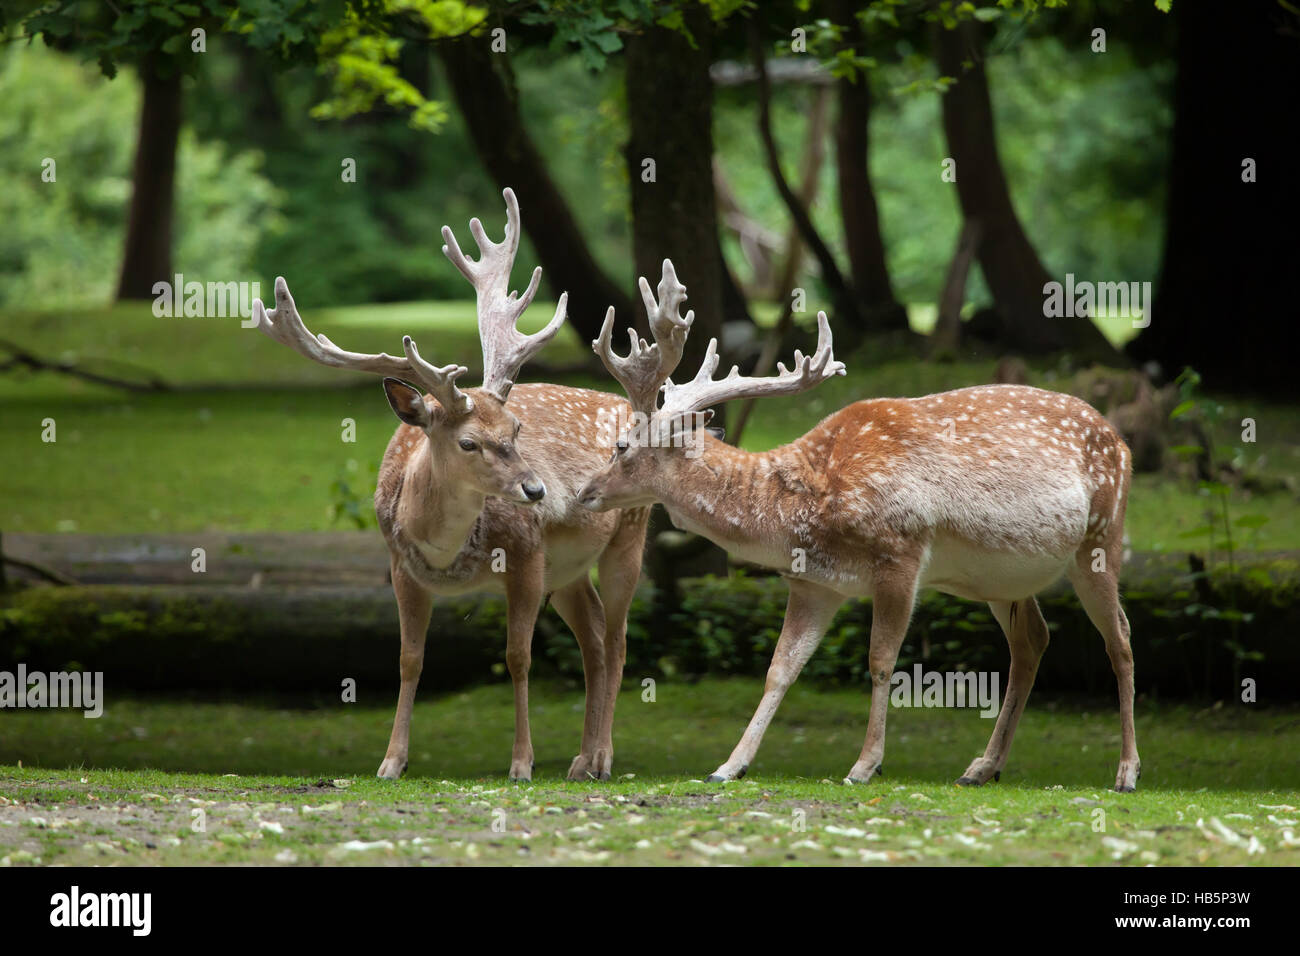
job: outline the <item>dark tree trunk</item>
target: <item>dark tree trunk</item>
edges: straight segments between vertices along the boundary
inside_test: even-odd
[[[689,289],[688,307],[694,309],[696,316],[677,378],[692,376],[701,363],[709,338],[719,335],[725,300],[723,266],[720,252],[712,164],[711,22],[702,9],[686,15],[687,24],[698,46],[694,47],[679,32],[656,26],[627,38],[626,69],[629,134],[625,155],[630,179],[634,256],[637,275],[658,286],[663,258],[672,258],[679,278]],[[654,160],[654,182],[643,182],[644,161]],[[637,315],[637,326],[644,327],[644,315]]]
[[[542,157],[526,131],[516,90],[505,57],[491,54],[486,37],[443,42],[438,47],[447,72],[447,80],[482,161],[498,186],[513,188],[519,200],[523,222],[548,281],[555,292],[567,291],[569,320],[580,336],[588,341],[597,337],[607,308],[613,304],[620,316],[629,317],[633,314],[632,298],[602,272],[592,255],[565,200],[548,173]]]
[[[1278,112],[1286,91],[1300,89],[1300,42],[1280,31],[1287,14],[1271,4],[1244,4],[1224,17],[1204,4],[1180,3],[1173,7],[1178,29],[1178,58],[1163,259],[1148,327],[1129,345],[1130,354],[1141,360],[1157,360],[1171,377],[1188,364],[1204,375],[1207,385],[1295,396],[1295,375],[1282,355],[1270,354],[1297,316],[1293,285],[1297,244],[1291,231],[1300,217],[1300,192],[1295,185],[1294,123]],[[1257,182],[1243,182],[1243,160],[1255,159]]]
[[[117,295],[118,299],[151,299],[155,282],[172,280],[172,244],[176,155],[182,112],[181,78],[178,72],[164,78],[148,65],[141,67],[143,96],[124,253]]]
[[[712,25],[702,6],[686,13],[686,24],[696,42],[695,48],[678,32],[656,26],[627,38],[625,63],[629,136],[625,154],[630,180],[634,255],[637,274],[657,287],[665,257],[672,259],[680,281],[689,289],[687,306],[695,311],[695,318],[676,377],[679,382],[694,375],[701,363],[710,337],[720,336],[727,294],[719,237],[713,176],[712,83],[709,74],[712,45]],[[654,509],[651,519],[649,568],[671,568],[680,575],[683,561],[680,545],[666,550],[662,534],[671,528],[663,509]],[[699,550],[695,573],[727,573],[726,553],[702,538],[688,545]],[[672,608],[672,591],[659,590],[657,618],[663,622]],[[654,182],[643,182],[644,160],[654,160]],[[727,406],[716,406],[714,424],[723,426]],[[645,315],[637,314],[637,325],[645,332]]]
[[[1043,285],[1051,281],[1064,281],[1064,277],[1049,276],[1023,229],[1014,208],[997,149],[995,129],[978,27],[968,20],[952,30],[937,28],[936,57],[940,73],[957,79],[942,97],[943,125],[951,158],[956,161],[956,185],[963,218],[980,222],[981,232],[978,254],[981,269],[994,298],[994,306],[1002,322],[1003,345],[1035,354],[1062,348],[1079,348],[1102,354],[1115,354],[1098,328],[1087,318],[1045,318]],[[970,60],[969,70],[962,65]]]
[[[865,312],[868,327],[884,330],[908,329],[907,310],[895,299],[887,268],[884,243],[880,228],[878,208],[868,172],[868,145],[871,98],[869,80],[865,73],[854,78],[840,78],[837,83],[838,113],[835,130],[836,154],[840,208],[853,288]],[[843,31],[843,46],[863,54],[864,38],[854,12],[858,5],[847,0],[836,0],[832,5],[832,15]]]

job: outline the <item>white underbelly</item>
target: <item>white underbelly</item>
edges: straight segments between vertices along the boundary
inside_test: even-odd
[[[921,577],[920,586],[978,601],[1013,601],[1030,597],[1051,585],[1065,572],[1072,555],[1033,554],[993,551],[973,546],[959,539],[943,538],[935,541]]]

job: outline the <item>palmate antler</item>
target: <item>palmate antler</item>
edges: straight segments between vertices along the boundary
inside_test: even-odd
[[[275,282],[276,309],[267,313],[260,298],[254,299],[252,309],[257,328],[265,334],[309,359],[326,366],[368,372],[418,382],[434,397],[450,416],[467,415],[473,408],[473,400],[456,386],[456,380],[468,371],[464,366],[452,365],[438,368],[425,361],[419,354],[414,340],[408,335],[403,338],[404,359],[386,353],[370,354],[348,352],[333,344],[324,334],[311,334],[300,316],[284,279],[278,276]]]
[[[657,304],[644,277],[639,282],[655,342],[649,345],[630,329],[631,349],[627,358],[614,353],[611,344],[614,310],[609,308],[599,337],[591,345],[612,375],[625,389],[635,410],[650,416],[654,423],[668,424],[685,413],[704,411],[713,405],[739,398],[800,393],[833,376],[845,374],[845,365],[833,358],[831,333],[826,313],[818,312],[818,344],[814,355],[806,356],[796,349],[793,369],[778,363],[779,375],[758,378],[742,376],[734,365],[728,377],[715,381],[712,377],[719,365],[716,338],[710,340],[701,368],[690,382],[677,386],[669,378],[681,360],[685,341],[695,315],[690,311],[683,320],[677,312],[685,297],[685,287],[678,281],[670,260],[664,260]],[[659,403],[661,388],[664,401]]]
[[[444,253],[476,290],[478,323],[483,352],[484,370],[483,388],[505,401],[521,367],[555,335],[566,316],[567,292],[561,294],[554,316],[544,329],[531,336],[519,332],[515,325],[535,296],[542,272],[541,267],[536,267],[522,298],[509,291],[509,281],[520,238],[519,210],[514,191],[507,187],[503,192],[507,208],[507,223],[502,243],[495,243],[488,239],[479,220],[471,219],[469,227],[480,251],[478,262],[470,261],[461,250],[450,227],[443,225]]]
[[[512,189],[503,190],[507,208],[507,227],[502,243],[489,241],[478,218],[470,220],[470,229],[480,249],[480,259],[474,263],[462,253],[449,227],[443,225],[444,253],[477,290],[477,312],[484,367],[483,389],[505,402],[518,370],[557,333],[566,316],[567,292],[560,296],[555,315],[545,328],[531,336],[520,333],[515,325],[536,294],[542,270],[536,267],[522,299],[508,290],[510,273],[519,246],[519,205]],[[473,410],[473,399],[456,386],[456,381],[468,371],[458,364],[436,367],[421,358],[410,335],[403,337],[404,359],[386,354],[353,353],[339,348],[322,334],[312,334],[302,321],[284,279],[277,277],[275,287],[276,309],[268,313],[260,299],[254,299],[253,312],[258,330],[319,364],[404,379],[423,385],[451,417],[463,416]]]

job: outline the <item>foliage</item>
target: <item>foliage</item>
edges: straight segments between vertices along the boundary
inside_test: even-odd
[[[0,51],[0,94],[7,106],[0,116],[0,173],[9,186],[0,195],[0,216],[7,225],[0,237],[0,306],[39,304],[47,309],[110,299],[122,249],[139,94],[134,85],[98,81],[92,69],[46,50],[11,46]],[[190,281],[247,276],[262,230],[273,231],[281,225],[276,211],[284,196],[265,178],[263,154],[254,150],[234,151],[221,142],[202,142],[186,129],[179,144],[177,177],[178,205],[175,266]],[[54,161],[55,182],[42,181],[42,164],[47,158]]]
[[[348,660],[348,673],[366,693],[384,689],[392,680],[392,658],[366,650],[397,640],[397,620],[391,595],[383,588],[292,591],[120,587],[27,588],[0,599],[0,659],[25,660],[31,669],[65,670],[73,661],[90,670],[111,668],[117,688],[149,692],[165,686],[294,694],[332,685],[337,660]],[[1269,700],[1300,699],[1300,653],[1290,636],[1300,625],[1300,568],[1293,562],[1254,562],[1236,587],[1235,604],[1243,613],[1239,620],[1200,613],[1198,603],[1219,603],[1229,582],[1217,576],[1191,584],[1175,565],[1127,575],[1124,604],[1132,629],[1138,693],[1168,698],[1237,699],[1242,675],[1264,681],[1260,663],[1267,660]],[[708,675],[761,676],[766,672],[782,626],[788,589],[780,578],[734,574],[728,578],[687,579],[681,583],[682,603],[664,619],[651,586],[640,587],[629,611],[626,672],[629,680],[693,681]],[[926,591],[919,599],[898,659],[900,670],[1006,672],[1006,641],[984,605]],[[425,674],[438,688],[457,688],[504,675],[506,605],[502,596],[472,594],[435,600]],[[1070,590],[1054,588],[1038,598],[1053,639],[1039,667],[1037,688],[1048,693],[1113,694],[1115,680],[1100,637]],[[802,675],[811,684],[864,687],[869,684],[868,657],[871,614],[870,602],[850,602],[841,610]],[[584,670],[575,639],[550,607],[538,618],[534,658],[538,672],[580,681]],[[256,672],[246,667],[247,654],[261,655]],[[212,551],[209,562],[221,561],[224,552]]]
[[[1199,583],[1199,601],[1189,605],[1188,612],[1207,619],[1228,621],[1231,633],[1222,640],[1234,654],[1234,673],[1243,661],[1261,661],[1262,654],[1245,646],[1241,637],[1241,626],[1252,622],[1254,615],[1239,606],[1239,567],[1238,546],[1234,531],[1257,530],[1269,521],[1269,516],[1260,513],[1241,515],[1233,519],[1231,511],[1232,486],[1223,477],[1232,463],[1243,459],[1240,447],[1215,445],[1213,439],[1207,437],[1203,444],[1174,447],[1174,452],[1202,459],[1207,476],[1197,481],[1197,490],[1208,498],[1204,524],[1184,533],[1183,538],[1206,538],[1210,564],[1192,573],[1193,580]],[[1220,425],[1224,410],[1223,406],[1198,392],[1202,377],[1193,369],[1186,367],[1177,379],[1181,401],[1170,413],[1171,418],[1189,418],[1201,425],[1198,433],[1209,436],[1222,432]],[[1219,591],[1223,596],[1223,606],[1205,597],[1213,592],[1204,583],[1216,574],[1216,555],[1221,555],[1226,566]]]

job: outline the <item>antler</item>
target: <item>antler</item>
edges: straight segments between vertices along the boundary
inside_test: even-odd
[[[476,290],[478,321],[484,364],[483,388],[505,400],[521,367],[556,334],[566,316],[567,292],[561,294],[554,317],[545,328],[531,336],[519,332],[515,325],[536,294],[542,271],[540,267],[535,268],[523,297],[509,291],[510,274],[518,248],[520,231],[518,202],[512,189],[506,188],[503,192],[507,207],[507,224],[503,241],[497,244],[488,239],[478,218],[470,219],[470,230],[480,250],[478,262],[470,261],[461,250],[450,227],[443,225],[444,253]]]
[[[324,334],[311,334],[301,318],[284,279],[278,276],[275,282],[276,309],[268,313],[260,298],[254,299],[252,309],[257,328],[265,334],[309,359],[326,366],[367,372],[416,381],[435,397],[449,415],[456,416],[467,414],[474,407],[471,398],[456,387],[456,380],[468,370],[455,364],[439,368],[431,365],[420,356],[415,343],[409,335],[403,338],[404,359],[386,353],[366,354],[345,351],[332,343]]]
[[[670,260],[664,259],[657,303],[646,278],[640,277],[639,284],[654,344],[648,344],[637,336],[635,329],[629,327],[630,351],[627,357],[620,357],[614,352],[611,341],[614,319],[614,307],[608,309],[599,337],[591,343],[593,348],[614,378],[622,384],[630,399],[633,409],[649,415],[655,411],[660,388],[680,363],[686,338],[694,318],[694,311],[689,309],[684,319],[679,314],[680,305],[686,300],[686,287],[680,283]]]
[[[718,403],[739,398],[798,393],[811,388],[830,377],[845,374],[845,364],[834,359],[832,352],[832,337],[826,313],[818,312],[818,347],[813,355],[805,356],[796,349],[794,367],[788,371],[783,364],[778,363],[779,375],[760,378],[741,376],[735,365],[725,378],[714,381],[713,376],[719,364],[716,339],[711,339],[703,362],[694,379],[684,385],[675,385],[670,381],[665,385],[663,405],[656,414],[657,419],[666,420],[686,412],[702,411]]]

